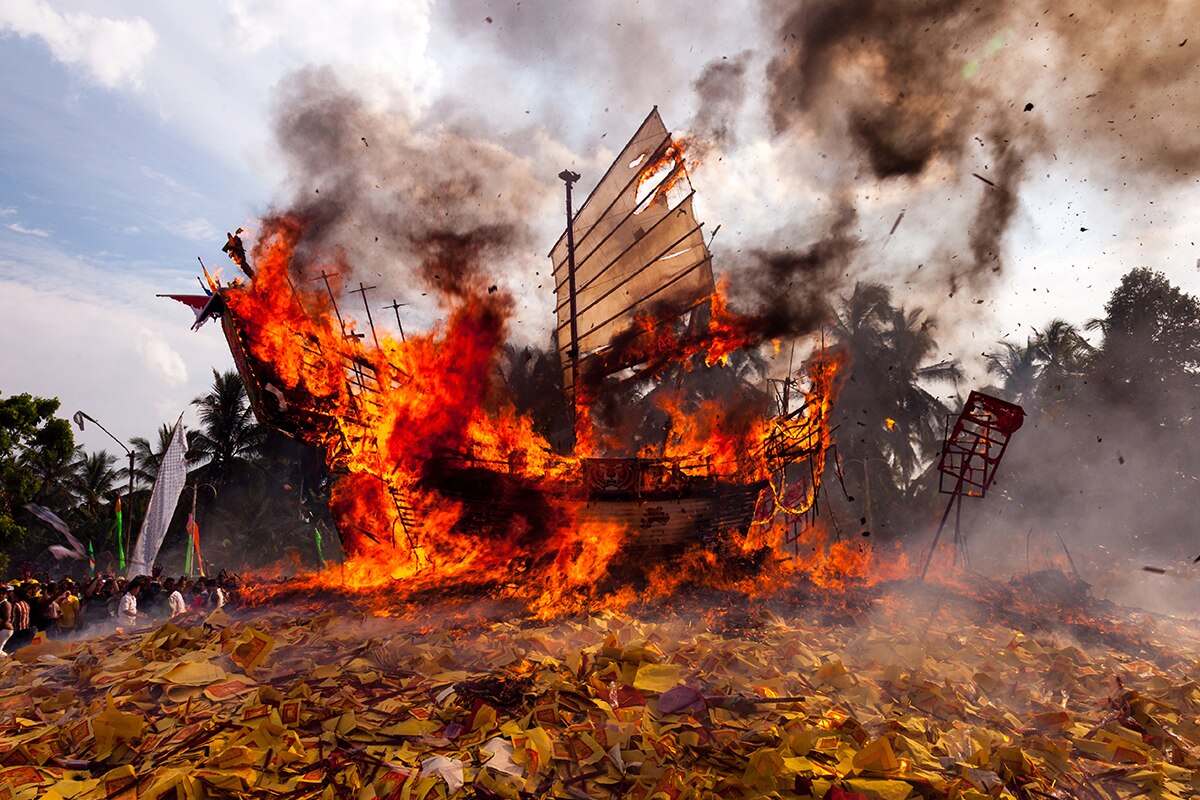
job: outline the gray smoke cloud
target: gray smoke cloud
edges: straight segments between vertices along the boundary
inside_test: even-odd
[[[374,296],[380,305],[392,296],[413,306],[404,313],[426,324],[436,312],[435,297],[483,291],[498,282],[513,262],[526,263],[538,244],[534,225],[554,187],[534,175],[528,162],[503,147],[463,132],[427,126],[392,111],[371,108],[329,68],[310,68],[293,74],[280,88],[276,104],[275,136],[290,162],[290,199],[284,204],[288,212],[308,224],[299,259],[303,263],[340,262],[347,290],[361,279],[380,288]]]
[[[938,202],[929,187],[941,184],[959,196],[934,219],[918,216],[925,242],[942,241],[917,282],[933,293],[939,286],[952,296],[968,285],[985,296],[1004,267],[1004,237],[1020,210],[1022,186],[1036,166],[1085,171],[1114,183],[1187,180],[1197,165],[1196,136],[1197,120],[1187,100],[1197,89],[1197,74],[1187,35],[1200,29],[1200,8],[1177,2],[1151,12],[1142,3],[1114,0],[1096,4],[1073,2],[1048,7],[1028,2],[982,5],[964,0],[866,0],[819,0],[800,4],[777,2],[764,3],[764,16],[775,40],[766,67],[766,111],[775,137],[808,141],[838,152],[864,169],[839,176],[832,190],[841,192],[868,179],[880,185],[906,184],[909,201]]]
[[[828,226],[815,241],[795,250],[789,245],[751,250],[741,262],[742,278],[730,289],[733,300],[748,313],[758,318],[761,334],[768,339],[795,337],[813,332],[829,321],[832,311],[830,288],[842,285],[862,243],[856,234],[858,214],[847,198],[841,198],[827,222]]]
[[[747,80],[752,53],[744,52],[733,58],[723,57],[708,63],[698,77],[691,83],[699,104],[690,127],[703,141],[723,150],[737,144],[737,122],[747,99]]]
[[[778,21],[778,45],[766,68],[768,108],[772,128],[778,137],[803,132],[821,141],[844,142],[849,158],[857,160],[877,182],[909,181],[918,195],[920,182],[935,177],[969,187],[969,195],[944,212],[940,227],[921,234],[948,242],[962,241],[963,258],[951,258],[953,243],[938,250],[922,280],[938,282],[951,296],[970,283],[985,284],[1003,269],[1003,238],[1019,206],[1019,192],[1028,156],[1045,150],[1045,129],[995,83],[972,79],[969,53],[987,53],[1011,12],[1004,6],[982,6],[951,0],[929,3],[871,1],[857,4],[828,0],[815,3],[770,5],[767,12]],[[865,176],[856,172],[850,181],[861,185]]]

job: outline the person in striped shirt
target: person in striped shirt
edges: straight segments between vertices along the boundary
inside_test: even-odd
[[[12,616],[14,632],[8,642],[8,652],[11,653],[31,642],[34,634],[31,623],[29,597],[31,596],[31,588],[27,585],[21,587],[16,594],[16,598],[13,604]]]
[[[13,607],[15,599],[15,594],[12,586],[5,585],[0,592],[0,658],[6,657],[5,647],[13,634]]]

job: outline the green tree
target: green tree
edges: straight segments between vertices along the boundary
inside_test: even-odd
[[[112,516],[113,495],[119,487],[120,472],[114,468],[117,457],[102,449],[90,454],[81,454],[74,464],[74,472],[69,483],[69,488],[77,503],[75,508],[76,516],[87,521],[109,521]]]
[[[574,436],[572,414],[563,389],[561,362],[555,348],[543,350],[528,346],[518,347],[510,343],[504,345],[497,367],[500,376],[517,411],[529,416],[536,430],[554,446],[565,452]]]
[[[955,361],[930,362],[938,350],[931,323],[920,310],[906,311],[891,304],[891,290],[877,283],[859,283],[850,296],[844,299],[834,319],[832,334],[849,356],[839,396],[840,422],[846,429],[838,438],[839,449],[853,457],[887,460],[903,486],[916,477],[930,453],[937,450],[948,408],[929,389],[930,384],[957,382],[961,377],[961,369]]]
[[[1030,337],[1023,346],[1004,341],[999,343],[1000,349],[984,353],[985,362],[989,373],[1000,378],[1002,383],[998,386],[988,387],[991,392],[1012,402],[1024,405],[1035,392],[1042,369],[1034,339]]]
[[[1159,553],[1176,552],[1193,523],[1195,489],[1200,476],[1195,408],[1200,368],[1200,302],[1171,285],[1162,273],[1143,268],[1126,273],[1111,294],[1102,317],[1086,327],[1101,334],[1098,346],[1089,345],[1077,328],[1059,319],[1034,332],[1026,343],[1037,371],[1036,390],[1027,393],[1029,418],[1011,442],[993,492],[988,496],[986,516],[1010,530],[1058,531],[1071,546],[1079,535],[1130,555],[1151,546]]]
[[[956,361],[934,361],[938,347],[933,335],[933,323],[919,310],[908,311],[893,305],[890,289],[878,283],[859,283],[836,309],[831,332],[836,343],[847,355],[832,421],[836,428],[834,434],[851,506],[841,509],[886,533],[902,529],[923,510],[917,493],[930,482],[925,474],[939,450],[948,409],[931,389],[938,383],[954,384],[962,375]],[[826,487],[835,485],[835,476],[826,476]]]
[[[56,398],[43,398],[22,394],[0,399],[0,555],[11,552],[25,540],[26,529],[14,520],[22,506],[52,491],[56,491],[65,483],[75,448],[72,431],[68,422],[55,416],[60,404]]]
[[[1077,397],[1091,367],[1096,350],[1083,336],[1075,325],[1057,317],[1040,330],[1035,329],[1033,341],[1041,368],[1038,384],[1038,392],[1041,408],[1047,409]]]
[[[163,457],[171,442],[174,430],[170,423],[162,423],[158,429],[154,445],[146,437],[134,437],[129,441],[134,457],[133,473],[135,484],[143,488],[151,487],[154,483]],[[129,469],[125,467],[119,473],[127,481]],[[189,435],[189,441],[193,438]]]
[[[1006,341],[999,342],[999,349],[984,354],[988,372],[1001,378],[1001,386],[988,388],[995,394],[1026,407],[1026,411],[1031,413],[1048,408],[1074,396],[1085,379],[1095,350],[1083,337],[1075,326],[1061,319],[1054,319],[1042,330],[1035,329],[1022,346]]]
[[[265,441],[266,432],[256,421],[249,404],[244,384],[237,372],[232,370],[220,374],[214,369],[212,386],[209,392],[192,400],[198,411],[199,427],[190,441],[190,447],[200,468],[202,477],[219,488],[234,476],[252,469]]]
[[[1124,275],[1105,306],[1106,316],[1089,323],[1089,327],[1103,331],[1103,341],[1095,357],[1093,375],[1110,401],[1121,403],[1148,403],[1164,395],[1195,390],[1200,372],[1200,301],[1172,285],[1162,273],[1139,267]]]

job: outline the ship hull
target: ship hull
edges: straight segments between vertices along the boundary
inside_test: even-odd
[[[673,469],[674,462],[639,458],[583,459],[582,480],[547,484],[529,481],[502,471],[450,459],[435,463],[428,478],[432,489],[462,505],[462,515],[456,527],[457,532],[482,537],[519,529],[542,535],[562,524],[611,525],[628,532],[625,550],[641,553],[679,550],[695,543],[716,543],[732,532],[745,532],[752,521],[759,496],[766,485],[765,481],[746,482],[688,475]]]
[[[626,549],[647,552],[679,550],[693,543],[713,544],[731,532],[744,532],[751,523],[758,494],[765,484],[741,484],[729,483],[713,487],[712,493],[644,498],[595,498],[577,505],[578,519],[589,522],[617,524],[634,534]]]
[[[766,483],[714,477],[681,468],[681,461],[634,458],[583,458],[581,471],[574,480],[548,483],[520,477],[504,465],[486,464],[463,457],[444,457],[428,463],[423,486],[461,504],[462,513],[455,530],[484,540],[521,531],[521,538],[546,536],[565,524],[611,524],[629,532],[625,548],[631,555],[679,551],[694,543],[715,543],[731,532],[744,532],[751,524],[757,500]],[[221,323],[237,369],[245,383],[253,411],[260,422],[302,442],[320,446],[337,426],[330,409],[318,399],[284,387],[271,365],[254,357],[250,331],[230,309],[225,309]],[[417,523],[403,499],[392,496],[404,527]],[[356,535],[342,541],[348,552],[358,550]],[[368,538],[377,544],[396,537],[382,534]]]

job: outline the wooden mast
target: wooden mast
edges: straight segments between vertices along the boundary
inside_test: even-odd
[[[566,224],[570,329],[570,350],[572,385],[571,399],[573,410],[574,429],[578,431],[578,412],[579,348],[577,322],[575,249],[573,231],[572,189],[574,183],[580,179],[580,174],[565,169],[557,176],[565,182],[567,224]]]

